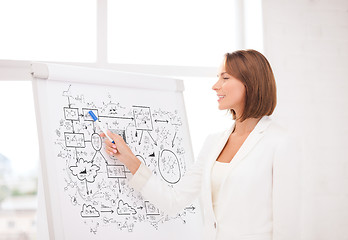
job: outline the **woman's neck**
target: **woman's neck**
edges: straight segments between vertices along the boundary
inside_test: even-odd
[[[241,122],[238,120],[236,120],[235,125],[235,126],[234,130],[232,134],[237,135],[242,135],[249,134],[254,129],[258,122],[261,118],[249,118]]]

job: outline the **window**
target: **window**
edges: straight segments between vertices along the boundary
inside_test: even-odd
[[[1,32],[0,47],[1,59],[48,61],[83,62],[94,62],[96,57],[96,0],[76,0],[72,1],[66,0],[53,1],[37,0],[25,1],[27,0],[13,0],[9,1],[0,1],[0,26]]]
[[[215,66],[220,63],[224,53],[227,51],[232,51],[236,49],[235,30],[235,20],[233,12],[234,6],[234,1],[227,0],[209,1],[188,1],[184,0],[170,1],[152,0],[144,1],[140,0],[120,1],[114,1],[108,2],[109,37],[108,35],[109,47],[109,62],[114,63],[164,65],[195,66]]]

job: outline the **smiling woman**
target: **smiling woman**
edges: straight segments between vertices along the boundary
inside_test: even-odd
[[[248,118],[259,118],[265,115],[271,115],[276,107],[277,100],[275,79],[270,65],[266,58],[260,53],[254,50],[242,50],[226,54],[224,61],[220,68],[219,80],[213,87],[219,97],[219,109],[229,109],[233,116],[233,119],[237,119],[243,121]],[[243,114],[237,117],[236,112],[237,111]],[[235,109],[239,106],[243,106],[243,109]]]
[[[254,50],[239,50],[226,55],[225,60],[220,68],[217,82],[213,87],[219,97],[219,110],[231,110],[235,120],[227,130],[208,135],[195,163],[185,174],[177,185],[170,187],[162,182],[144,163],[140,161],[119,135],[108,132],[114,143],[107,139],[105,141],[107,153],[112,156],[116,156],[130,171],[134,175],[129,182],[130,186],[141,193],[144,198],[148,199],[157,207],[168,214],[174,216],[198,197],[201,202],[202,214],[204,226],[204,240],[236,239],[272,240],[289,239],[300,239],[301,167],[303,156],[301,148],[296,139],[283,127],[269,117],[273,112],[276,105],[276,90],[274,77],[269,63],[262,54]]]
[[[225,63],[223,63],[220,68],[220,74],[218,74],[218,79],[219,79],[217,83],[213,85],[212,89],[216,91],[219,99],[218,98],[219,105],[218,107],[220,111],[221,110],[226,109],[230,109],[234,108],[242,103],[244,103],[245,99],[245,85],[239,80],[226,72],[225,67]]]

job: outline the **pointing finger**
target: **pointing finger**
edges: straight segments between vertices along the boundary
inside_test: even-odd
[[[112,156],[113,154],[117,153],[117,149],[112,148],[108,147],[106,147],[106,151],[111,153]]]
[[[116,145],[111,142],[110,141],[109,139],[105,139],[105,141],[104,141],[108,147],[116,149],[117,148]]]

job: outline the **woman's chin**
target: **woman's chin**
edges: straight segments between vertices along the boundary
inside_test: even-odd
[[[221,110],[226,110],[227,108],[223,106],[218,106],[218,109]]]

